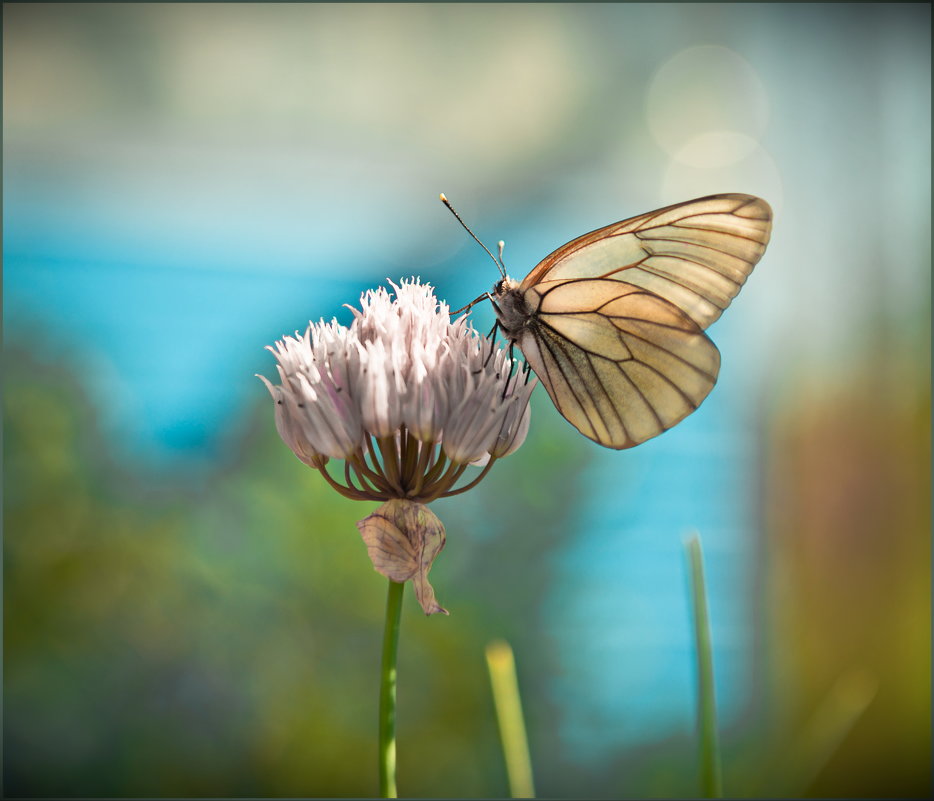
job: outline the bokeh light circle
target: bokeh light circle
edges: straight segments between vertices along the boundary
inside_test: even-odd
[[[651,80],[646,101],[647,122],[654,138],[670,155],[696,167],[719,167],[743,159],[752,152],[768,121],[768,101],[765,89],[756,71],[741,55],[726,47],[707,45],[688,48],[679,52],[661,66]]]
[[[690,161],[676,154],[670,159],[662,181],[659,203],[663,204],[685,199],[726,192],[743,192],[759,196],[767,200],[777,218],[781,213],[784,193],[782,176],[778,165],[769,153],[762,147],[755,145],[742,160],[724,164],[712,164],[702,167],[696,166]],[[691,148],[693,144],[689,143],[684,147]]]

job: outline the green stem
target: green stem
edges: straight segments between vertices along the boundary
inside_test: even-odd
[[[722,798],[722,783],[715,697],[714,677],[711,640],[701,545],[699,536],[693,532],[685,542],[689,564],[694,617],[698,673],[698,726],[700,741],[700,764],[702,793],[708,798]]]
[[[397,798],[396,781],[396,736],[395,732],[396,710],[396,669],[401,608],[404,584],[390,580],[388,590],[382,656],[379,708],[379,785],[381,798]]]

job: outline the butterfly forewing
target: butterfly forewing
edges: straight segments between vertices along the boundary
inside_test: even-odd
[[[613,279],[572,279],[542,282],[526,290],[523,296],[535,313],[517,337],[518,345],[546,388],[560,413],[586,436],[609,448],[629,448],[667,430],[693,411],[713,388],[719,367],[719,352],[695,321],[669,301],[633,285]]]
[[[520,284],[520,289],[527,290],[542,282],[564,279],[599,278],[614,280],[644,289],[670,302],[683,311],[703,330],[714,322],[735,296],[764,251],[771,231],[771,209],[764,200],[744,194],[725,194],[706,197],[672,206],[602,228],[574,239],[545,258]]]

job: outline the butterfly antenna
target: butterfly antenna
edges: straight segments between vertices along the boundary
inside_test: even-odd
[[[443,193],[440,193],[440,199],[471,237],[484,249],[494,262],[504,278],[506,277],[505,268],[496,258],[490,250],[486,247],[466,224],[456,211]],[[502,247],[499,251],[502,252]]]
[[[502,274],[505,279],[506,275],[506,270],[505,265],[503,259],[503,254],[505,243],[502,239],[498,243],[498,259]]]

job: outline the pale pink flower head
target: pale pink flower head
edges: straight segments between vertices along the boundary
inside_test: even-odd
[[[276,427],[282,439],[305,464],[317,468],[334,488],[349,498],[422,504],[465,491],[480,482],[496,460],[514,452],[524,442],[529,426],[529,398],[536,382],[524,365],[514,360],[507,348],[475,332],[465,315],[452,322],[447,304],[437,300],[431,286],[414,279],[391,285],[394,297],[383,287],[365,292],[349,328],[334,321],[311,323],[303,335],[286,336],[269,349],[278,360],[279,385],[260,376],[276,403]],[[426,552],[424,527],[390,537],[387,532],[412,520],[427,521],[426,514],[404,511],[405,504],[371,516],[365,539],[373,555],[375,530],[384,539],[381,546],[398,548],[411,535],[404,560],[400,549],[393,576],[407,573],[398,566],[417,562],[419,568],[412,575],[426,611],[444,611],[435,603],[425,576],[431,560],[411,556],[430,552],[432,560],[444,543],[443,528],[429,539],[434,543]],[[327,467],[330,459],[345,460],[344,468],[333,476]],[[483,468],[472,478],[466,470],[472,465]],[[390,577],[385,559],[375,567]]]
[[[345,459],[344,481],[330,479],[347,495],[377,500],[408,499],[424,503],[460,491],[454,487],[468,464],[488,465],[519,448],[528,430],[529,398],[535,382],[503,347],[475,332],[465,316],[451,322],[448,305],[436,299],[432,287],[415,279],[392,285],[395,297],[383,287],[365,292],[349,328],[333,322],[311,323],[303,335],[286,336],[269,349],[278,360],[279,386],[261,376],[276,403],[276,423],[281,437],[302,461],[325,472],[328,459]]]

